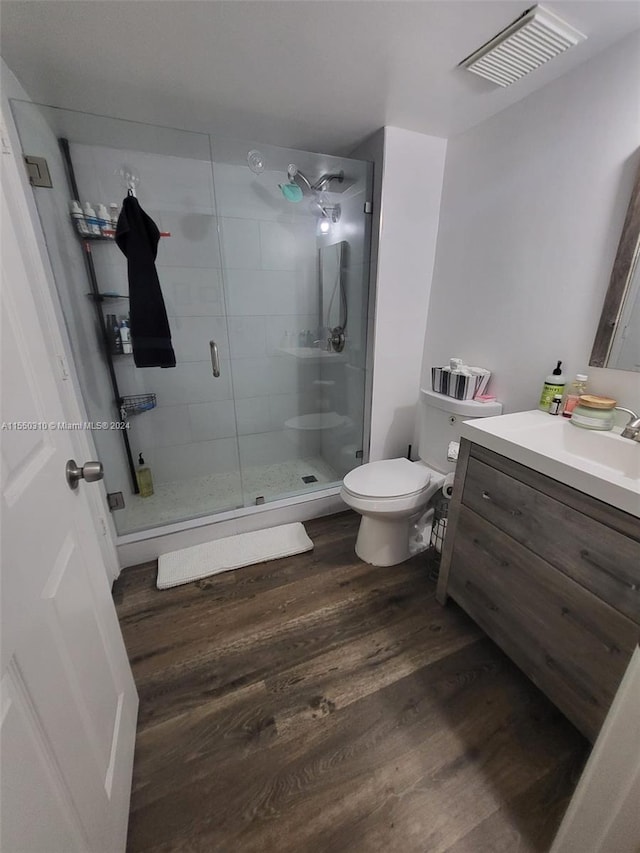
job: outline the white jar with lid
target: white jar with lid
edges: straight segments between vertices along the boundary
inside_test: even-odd
[[[571,415],[570,423],[581,428],[604,431],[612,430],[615,421],[614,412],[617,401],[611,398],[594,395],[581,395]]]

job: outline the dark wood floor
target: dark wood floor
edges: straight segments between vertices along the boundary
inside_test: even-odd
[[[359,561],[353,549],[359,516],[349,513],[307,523],[315,548],[307,554],[257,565],[164,592],[155,589],[156,563],[125,570],[113,591],[141,699],[128,844],[128,851],[206,851],[210,853],[316,853],[341,851],[399,853],[521,853],[547,851],[587,755],[587,744],[574,728],[454,604],[441,608],[419,557],[395,568],[374,568]]]

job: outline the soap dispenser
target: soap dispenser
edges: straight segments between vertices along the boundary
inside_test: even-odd
[[[140,497],[151,497],[154,493],[153,482],[150,468],[146,466],[142,454],[140,452],[138,462],[138,466],[136,470],[136,478],[138,485]]]
[[[551,374],[546,377],[538,406],[539,409],[546,412],[550,411],[551,404],[555,395],[562,395],[564,391],[566,383],[566,378],[562,373],[561,367],[562,362],[558,361],[556,367]]]

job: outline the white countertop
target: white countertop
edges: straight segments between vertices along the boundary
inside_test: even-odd
[[[621,437],[620,429],[612,431],[592,431],[573,426],[569,419],[536,410],[467,421],[462,424],[461,435],[465,438],[640,518],[640,443]]]

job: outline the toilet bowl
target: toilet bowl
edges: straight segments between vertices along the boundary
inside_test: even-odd
[[[367,563],[378,566],[390,566],[405,561],[410,555],[410,531],[416,517],[423,513],[429,501],[442,486],[446,475],[455,469],[450,446],[460,441],[460,427],[463,420],[499,416],[502,412],[502,404],[496,401],[459,400],[428,389],[421,389],[418,403],[419,425],[418,449],[420,460],[415,463],[403,458],[371,462],[351,471],[345,476],[340,494],[346,504],[362,515],[355,549],[358,556]]]
[[[409,557],[409,532],[413,519],[423,512],[429,500],[442,485],[445,476],[421,462],[412,462],[404,458],[372,462],[353,470],[345,476],[340,494],[346,504],[362,515],[355,550],[360,559],[375,566],[391,566],[402,562]]]

